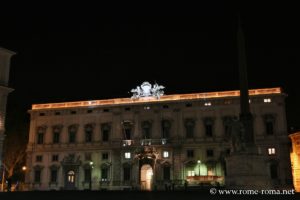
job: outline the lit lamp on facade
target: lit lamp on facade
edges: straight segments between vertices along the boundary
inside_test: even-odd
[[[90,164],[90,170],[91,168],[90,174],[89,185],[89,189],[92,190],[92,175],[93,163],[91,160],[89,164]]]
[[[200,175],[200,167],[201,161],[199,160],[197,161],[199,170],[199,177]]]

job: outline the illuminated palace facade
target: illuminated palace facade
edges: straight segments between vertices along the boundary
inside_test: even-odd
[[[292,166],[293,182],[296,192],[300,192],[300,133],[299,131],[289,135],[290,138],[292,142],[292,150],[290,153],[291,162]]]
[[[226,174],[225,158],[230,152],[231,147],[230,134],[230,125],[231,119],[238,117],[240,112],[239,101],[239,91],[218,92],[166,95],[159,98],[151,97],[129,98],[41,104],[34,104],[29,112],[31,116],[29,140],[27,151],[27,164],[26,181],[29,190],[58,190],[62,189],[79,190],[89,189],[96,190],[106,189],[111,190],[136,189],[147,190],[163,190],[170,187],[177,189],[184,187],[186,182],[188,186],[203,184],[224,185]],[[278,88],[261,89],[249,90],[251,111],[254,117],[254,125],[255,141],[261,154],[265,156],[269,166],[269,175],[272,179],[274,187],[281,187],[291,183],[289,144],[286,121],[285,100],[286,95]]]

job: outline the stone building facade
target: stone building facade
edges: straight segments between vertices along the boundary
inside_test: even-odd
[[[8,94],[13,91],[13,89],[8,87],[9,76],[10,68],[10,60],[11,58],[15,53],[6,49],[0,47],[0,167],[2,167],[3,149],[3,143],[5,135],[5,125],[6,107]]]
[[[290,154],[291,161],[292,167],[293,182],[296,192],[300,192],[300,133],[299,131],[289,135],[290,138],[292,142],[292,150]]]
[[[125,189],[162,190],[174,187],[179,188],[185,185],[223,185],[226,173],[225,157],[230,154],[231,146],[230,136],[232,119],[239,116],[239,91],[218,92],[166,95],[156,98],[152,97],[128,98],[87,101],[40,104],[34,104],[29,112],[31,117],[29,139],[27,150],[27,165],[26,182],[30,190],[48,190],[73,189],[82,190],[86,189],[99,190],[103,189],[114,190]],[[254,117],[254,125],[255,141],[261,154],[265,156],[270,170],[268,175],[272,178],[274,187],[282,187],[291,184],[292,179],[290,170],[289,141],[287,130],[285,104],[286,95],[278,88],[261,89],[249,90],[250,98],[250,107]]]

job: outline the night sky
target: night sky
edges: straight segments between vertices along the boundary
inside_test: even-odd
[[[13,112],[17,114],[24,113],[35,103],[43,103],[126,97],[131,97],[130,90],[145,81],[165,85],[165,94],[218,91],[239,89],[238,76],[236,37],[237,27],[237,13],[239,9],[246,38],[249,88],[281,87],[288,96],[286,100],[287,108],[288,126],[300,127],[300,119],[296,116],[300,114],[300,97],[298,68],[300,63],[299,30],[300,13],[296,10],[297,6],[281,2],[277,4],[247,3],[240,5],[225,1],[207,1],[196,4],[141,5],[113,3],[109,5],[105,4],[82,3],[65,5],[48,3],[1,6],[0,19],[0,46],[18,53],[12,57],[9,86],[16,90],[8,96],[8,113],[11,117]]]

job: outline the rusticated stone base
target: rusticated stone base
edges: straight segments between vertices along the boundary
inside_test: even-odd
[[[270,178],[266,161],[264,156],[256,154],[242,153],[237,153],[230,156],[226,158],[226,165],[227,173],[225,181],[226,188],[237,189],[272,189],[271,179]]]

